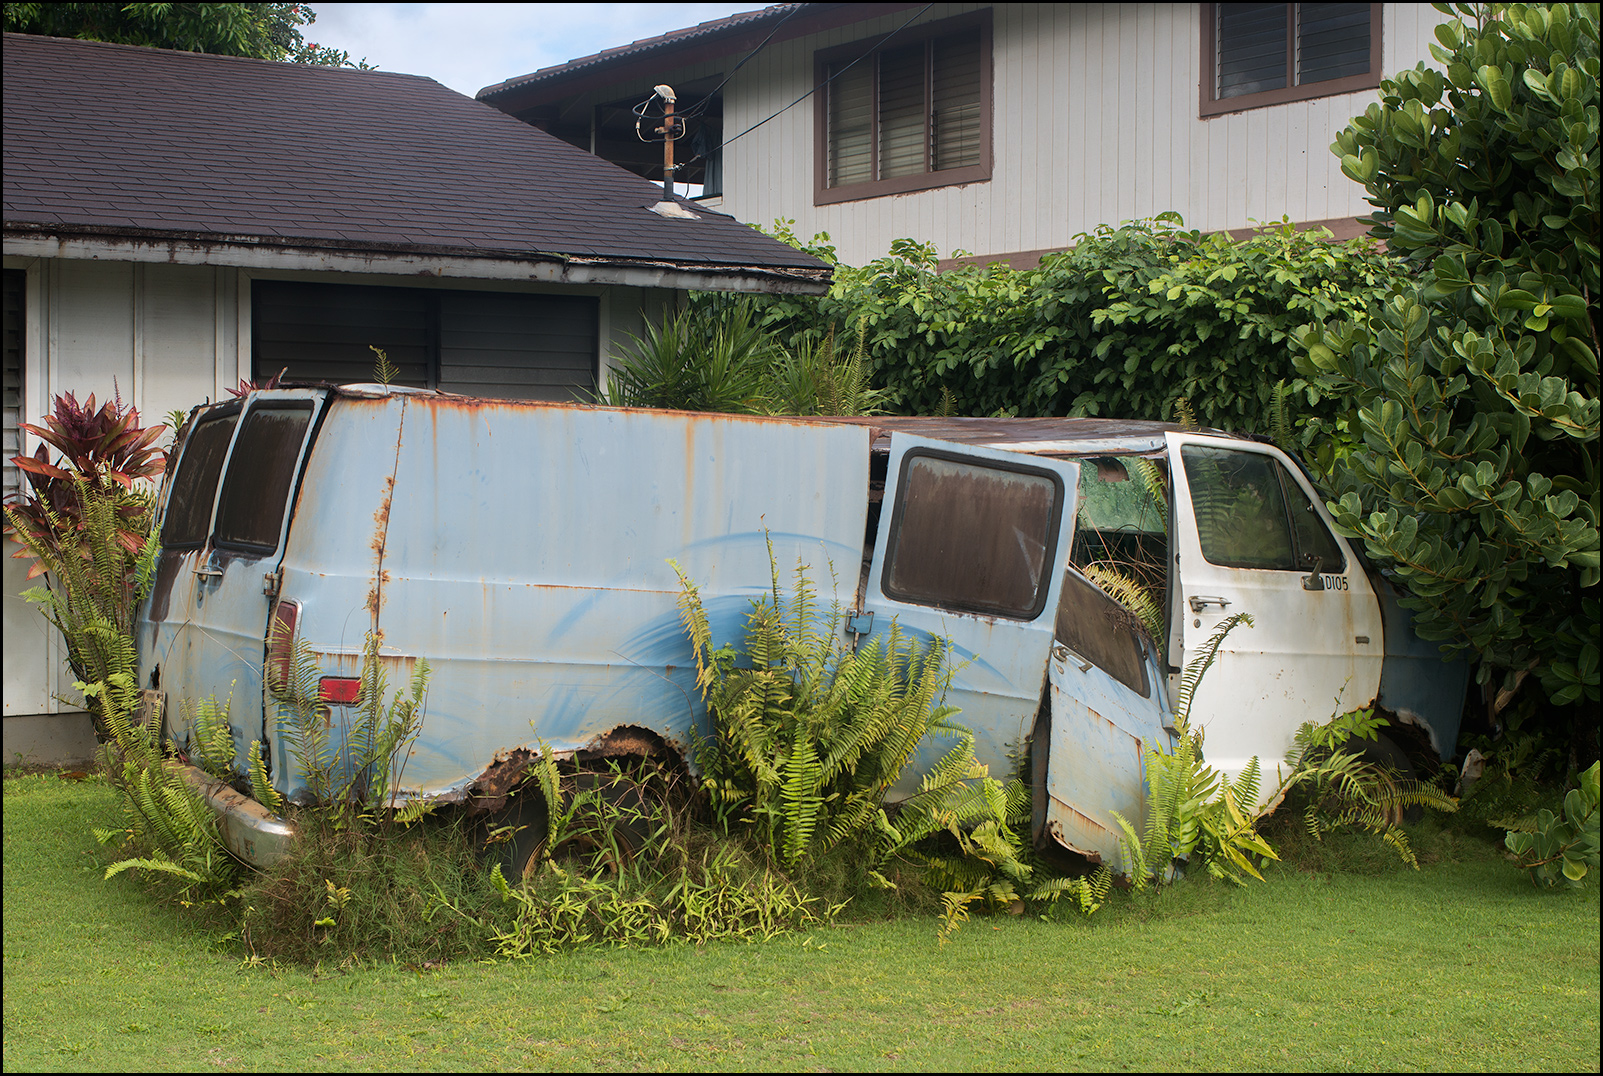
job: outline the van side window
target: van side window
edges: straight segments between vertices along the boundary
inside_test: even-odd
[[[1320,570],[1326,573],[1340,573],[1346,570],[1345,559],[1335,538],[1319,515],[1317,510],[1293,476],[1277,465],[1286,494],[1286,499],[1290,513],[1301,566],[1304,570],[1313,567],[1315,557],[1319,558]]]
[[[236,411],[200,422],[188,438],[180,465],[173,480],[161,536],[162,548],[171,550],[198,548],[205,544],[219,476],[238,418]]]
[[[1324,571],[1337,572],[1345,566],[1339,547],[1303,490],[1278,462],[1267,455],[1186,444],[1181,451],[1203,554],[1208,563],[1230,567],[1306,572],[1319,557]]]
[[[1041,613],[1050,581],[1044,577],[1044,565],[1052,564],[1063,503],[1062,483],[1054,473],[1029,468],[987,464],[920,449],[904,457],[888,545],[883,587],[888,596],[909,602],[1031,620]]]
[[[311,403],[286,403],[254,406],[246,416],[230,461],[218,508],[215,540],[219,547],[269,552],[277,548],[289,492],[295,477],[302,444],[312,413]]]
[[[1140,622],[1136,615],[1076,572],[1066,573],[1063,595],[1057,612],[1055,634],[1058,641],[1143,697],[1150,697]]]

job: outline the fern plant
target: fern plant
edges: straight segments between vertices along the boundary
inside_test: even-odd
[[[99,683],[77,685],[87,698],[93,699],[107,722],[108,738],[100,759],[104,771],[118,789],[128,826],[120,831],[95,830],[97,838],[108,844],[120,837],[134,855],[112,864],[104,874],[107,879],[134,868],[179,880],[182,895],[214,895],[226,889],[237,875],[237,868],[224,849],[213,814],[198,794],[165,759],[160,740],[161,715],[159,706],[153,706],[147,714],[139,714],[132,642],[124,638],[118,655],[123,667]]]
[[[271,685],[278,723],[312,800],[330,813],[337,825],[350,825],[369,820],[371,808],[393,806],[394,793],[400,786],[409,746],[421,731],[424,698],[430,671],[427,661],[419,658],[407,687],[391,696],[379,649],[379,636],[372,631],[365,636],[358,697],[353,707],[339,709],[343,721],[336,739],[328,707],[320,698],[319,687],[322,672],[317,655],[302,640],[295,643],[291,672],[286,683]],[[395,819],[409,823],[427,809],[421,801],[406,805]]]
[[[152,585],[158,546],[153,534],[149,497],[142,491],[128,491],[110,482],[94,483],[82,475],[73,475],[68,484],[74,489],[72,516],[41,499],[32,503],[29,515],[18,506],[5,507],[14,537],[35,560],[35,569],[47,573],[46,585],[28,590],[22,597],[37,606],[62,636],[75,679],[87,684],[107,683],[118,672],[134,668],[122,663],[121,648],[131,636],[134,612]],[[100,698],[85,698],[101,742],[111,738]],[[134,503],[143,507],[137,519],[127,513]]]
[[[838,603],[821,612],[806,567],[798,563],[791,597],[784,598],[770,542],[771,593],[753,603],[744,634],[746,666],[738,664],[733,646],[713,647],[710,626],[696,586],[679,567],[681,615],[695,654],[698,687],[713,719],[713,734],[694,746],[705,787],[721,817],[754,827],[758,838],[786,868],[823,853],[849,837],[889,828],[883,817],[883,797],[931,728],[957,733],[947,720],[956,711],[942,702],[951,678],[945,640],[933,639],[921,647],[896,626],[853,652],[840,641],[841,611]],[[949,754],[936,769],[941,773],[962,766]]]
[[[1401,824],[1403,811],[1416,806],[1446,812],[1457,811],[1458,801],[1427,782],[1400,776],[1392,768],[1365,755],[1362,743],[1375,740],[1387,723],[1369,708],[1345,713],[1322,725],[1307,721],[1298,730],[1285,760],[1286,774],[1281,786],[1282,795],[1299,790],[1307,797],[1303,820],[1315,840],[1337,829],[1357,827],[1369,832],[1394,849],[1404,862],[1418,870],[1418,863]]]
[[[1233,783],[1203,762],[1203,730],[1190,727],[1189,712],[1196,692],[1228,634],[1240,625],[1253,625],[1249,613],[1231,615],[1218,626],[1184,671],[1172,718],[1177,740],[1172,753],[1150,743],[1145,752],[1147,787],[1145,826],[1140,833],[1120,812],[1111,812],[1120,830],[1127,874],[1138,891],[1173,880],[1177,872],[1174,864],[1197,853],[1214,876],[1244,885],[1243,874],[1263,880],[1252,857],[1279,858],[1255,829],[1260,776],[1258,760],[1253,758]]]

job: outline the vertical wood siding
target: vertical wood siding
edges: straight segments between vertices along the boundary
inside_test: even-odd
[[[989,182],[814,207],[812,97],[729,145],[725,152],[725,194],[716,209],[765,228],[776,218],[795,219],[798,235],[828,232],[844,261],[857,265],[882,255],[897,237],[933,242],[944,257],[957,250],[993,254],[1067,247],[1080,232],[1173,209],[1203,230],[1237,229],[1287,216],[1296,222],[1367,215],[1362,189],[1344,177],[1329,147],[1336,133],[1375,98],[1367,91],[1198,119],[1201,30],[1198,4],[1003,4],[994,6],[994,172]],[[812,88],[814,51],[888,34],[909,17],[906,11],[769,47],[767,57],[740,70],[725,91],[725,133],[731,137],[776,112]],[[1430,59],[1427,46],[1441,17],[1427,5],[1389,4],[1385,6],[1382,63],[1387,74]],[[939,20],[988,5],[934,5],[918,22]],[[732,64],[673,71],[670,78],[687,80]]]

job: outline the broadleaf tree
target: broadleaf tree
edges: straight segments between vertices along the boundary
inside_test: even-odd
[[[1598,5],[1459,5],[1435,5],[1455,18],[1439,27],[1431,52],[1441,68],[1420,66],[1382,81],[1378,100],[1338,135],[1332,149],[1375,207],[1372,232],[1411,267],[1409,283],[1359,317],[1318,322],[1299,331],[1298,369],[1327,394],[1345,398],[1352,448],[1325,459],[1338,524],[1363,541],[1370,558],[1405,582],[1421,633],[1479,657],[1492,713],[1531,676],[1542,691],[1500,718],[1508,726],[1537,714],[1558,720],[1570,738],[1574,766],[1597,756],[1599,681],[1599,392]]]
[[[2,6],[5,31],[327,66],[369,67],[364,61],[352,62],[347,52],[308,42],[300,29],[315,22],[316,15],[308,5],[287,3],[7,3]]]

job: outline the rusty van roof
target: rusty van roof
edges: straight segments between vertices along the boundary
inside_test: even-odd
[[[967,445],[1048,456],[1073,456],[1103,454],[1140,454],[1164,450],[1166,433],[1182,431],[1178,424],[1139,420],[1053,417],[1033,418],[977,417],[867,416],[822,418],[817,421],[863,425],[873,429],[876,448],[888,442],[891,433],[896,432]]]

